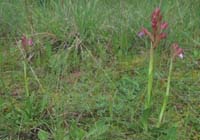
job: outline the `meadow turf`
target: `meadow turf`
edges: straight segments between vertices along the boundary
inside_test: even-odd
[[[7,140],[75,140],[200,140],[200,9],[200,0],[194,0],[81,0],[0,0],[0,140]],[[139,38],[137,34],[143,26],[149,28],[151,27],[150,19],[152,11],[160,5],[164,20],[169,23],[168,36],[159,46],[156,51],[155,62],[155,73],[153,87],[153,109],[149,118],[149,130],[145,132],[142,123],[142,117],[147,89],[147,80],[150,44],[147,38]],[[170,45],[176,41],[184,50],[184,59],[175,61],[173,70],[169,101],[161,127],[157,129],[156,125],[166,87],[168,72],[170,52]],[[24,57],[19,42],[23,34],[33,39],[34,46],[28,46]]]

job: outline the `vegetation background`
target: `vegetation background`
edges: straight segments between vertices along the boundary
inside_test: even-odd
[[[0,0],[0,140],[12,140],[16,139],[23,140],[45,140],[49,139],[60,140],[122,140],[126,139],[143,140],[200,140],[200,134],[200,13],[200,0],[194,0],[118,0],[4,0]],[[153,91],[153,111],[149,119],[150,127],[148,133],[143,130],[141,119],[146,91],[149,56],[149,49],[150,45],[148,39],[141,39],[136,35],[142,26],[150,27],[150,16],[154,8],[160,6],[165,20],[169,23],[168,38],[157,48],[155,79]],[[175,60],[169,102],[161,128],[156,128],[156,124],[166,86],[169,61],[169,47],[175,40],[185,50],[185,56],[183,60]],[[33,39],[34,45],[26,48],[24,59],[20,50],[19,41],[23,34]]]

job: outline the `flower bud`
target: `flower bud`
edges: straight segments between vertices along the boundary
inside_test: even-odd
[[[160,27],[163,31],[164,30],[168,28],[168,23],[167,22],[163,22]]]
[[[167,36],[167,34],[165,33],[160,33],[159,38],[160,39],[165,39]]]
[[[158,23],[162,20],[162,17],[160,13],[160,8],[156,8],[153,12],[152,14],[151,21],[152,27],[154,31],[156,31],[158,27]]]

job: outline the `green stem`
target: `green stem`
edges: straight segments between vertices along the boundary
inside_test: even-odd
[[[145,131],[148,131],[148,119],[150,115],[151,101],[152,92],[153,80],[153,74],[154,76],[153,72],[154,58],[154,48],[152,43],[151,42],[150,55],[149,67],[148,78],[148,85],[147,89],[148,87],[147,95],[145,103],[145,108],[143,116],[143,123]]]
[[[149,69],[148,76],[148,86],[147,97],[146,101],[145,108],[146,109],[150,108],[151,102],[152,87],[153,85],[153,72],[154,58],[154,49],[152,44],[151,42],[150,55]]]
[[[167,84],[166,93],[163,100],[163,103],[159,117],[159,118],[158,122],[157,127],[160,127],[163,117],[164,113],[166,109],[167,104],[169,96],[170,85],[171,77],[173,66],[173,56],[170,61],[170,64],[169,71]]]
[[[26,97],[29,97],[29,91],[28,84],[27,71],[26,63],[23,61],[24,69],[24,80],[25,84],[24,82],[25,86]]]

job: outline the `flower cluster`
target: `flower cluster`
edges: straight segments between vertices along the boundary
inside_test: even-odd
[[[21,45],[25,50],[27,46],[33,46],[33,40],[30,38],[31,39],[27,38],[24,34],[21,38]]]
[[[172,52],[173,58],[178,57],[182,59],[183,59],[184,55],[183,49],[179,47],[180,46],[176,43],[172,44]]]
[[[161,8],[156,8],[153,12],[151,16],[151,20],[152,32],[150,32],[145,28],[143,27],[139,33],[138,34],[139,38],[140,37],[147,35],[150,39],[154,48],[156,48],[158,45],[160,41],[161,40],[166,38],[167,36],[167,34],[163,31],[166,30],[168,28],[168,24],[167,22],[163,22],[162,19],[162,15],[160,9]]]

